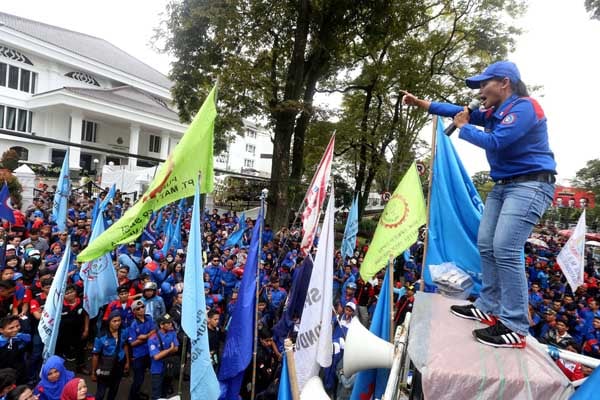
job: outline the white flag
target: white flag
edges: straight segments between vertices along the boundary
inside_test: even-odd
[[[332,360],[332,303],[334,256],[334,191],[332,186],[331,193],[326,211],[321,234],[308,289],[296,343],[295,360],[299,389],[301,390],[310,378],[319,374],[319,367],[330,367]]]
[[[557,257],[557,261],[573,292],[581,285],[584,283],[584,267],[585,245],[586,223],[585,219],[586,211],[584,209],[579,219],[578,223],[571,236],[566,243]]]

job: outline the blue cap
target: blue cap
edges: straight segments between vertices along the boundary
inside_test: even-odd
[[[39,210],[35,210],[33,213],[33,216],[36,218],[43,218],[44,216],[43,212]]]
[[[210,283],[206,282],[204,284],[204,288],[206,289],[210,289]]]
[[[513,62],[507,61],[499,61],[488,66],[482,74],[476,75],[466,79],[466,85],[472,89],[478,89],[481,82],[494,78],[501,78],[508,77],[512,83],[517,83],[521,78],[520,73],[517,67]]]

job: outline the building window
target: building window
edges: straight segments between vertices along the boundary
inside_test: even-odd
[[[28,149],[20,146],[14,146],[16,147],[11,147],[10,150],[13,150],[18,154],[19,160],[26,161],[28,160]]]
[[[21,132],[31,132],[32,117],[32,113],[28,110],[20,109],[3,105],[0,105],[0,128],[5,128],[8,130],[13,130]]]
[[[113,165],[121,165],[121,159],[117,157],[106,156],[106,164],[109,165],[112,161]]]
[[[19,90],[26,92],[30,92],[31,75],[31,71],[25,70],[26,69],[21,69],[21,78],[19,88]]]
[[[254,160],[250,159],[245,159],[244,162],[244,167],[249,168],[254,168]]]
[[[255,154],[255,152],[256,146],[252,144],[246,144],[246,152],[253,154]]]
[[[9,66],[8,79],[8,87],[12,89],[17,89],[18,87],[19,73],[19,68],[11,65]]]
[[[16,124],[16,109],[12,107],[6,107],[6,129],[11,130],[15,130]]]
[[[256,131],[254,130],[248,129],[246,132],[246,137],[254,139],[256,139]]]
[[[52,149],[51,154],[51,158],[52,166],[55,167],[61,168],[64,159],[66,154],[65,150]]]
[[[227,162],[228,154],[226,153],[225,153],[218,155],[216,158],[216,162],[218,163],[225,164]]]
[[[29,93],[35,93],[35,89],[37,78],[37,73],[21,68],[4,63],[0,63],[0,86],[22,91]]]
[[[153,135],[149,135],[149,152],[158,153],[160,153],[161,143],[161,137],[159,136]]]
[[[96,142],[97,127],[97,123],[95,122],[83,120],[82,122],[81,139],[83,141],[92,142]]]
[[[7,77],[7,64],[3,63],[0,63],[0,86],[6,87]]]
[[[18,114],[17,131],[23,132],[27,132],[27,110],[19,109],[18,110]]]

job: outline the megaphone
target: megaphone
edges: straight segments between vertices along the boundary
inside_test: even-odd
[[[303,389],[300,395],[300,400],[330,400],[330,398],[326,392],[324,388],[323,384],[321,380],[318,376],[314,376],[308,380]]]
[[[362,370],[382,368],[391,368],[393,363],[394,355],[394,345],[378,337],[365,328],[357,318],[353,318],[349,326],[346,337],[343,361],[343,370],[344,376],[349,377],[355,373]]]

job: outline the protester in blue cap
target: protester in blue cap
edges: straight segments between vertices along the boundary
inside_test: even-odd
[[[404,103],[426,109],[432,114],[454,118],[454,125],[460,130],[459,137],[485,150],[490,167],[490,176],[496,182],[487,199],[478,234],[478,247],[480,252],[483,278],[480,296],[473,305],[451,306],[451,312],[462,318],[477,320],[491,326],[487,328],[474,330],[473,334],[478,341],[496,347],[524,348],[529,326],[528,313],[528,290],[522,256],[523,247],[534,226],[553,200],[556,165],[554,156],[549,146],[546,119],[544,112],[538,102],[529,96],[516,65],[508,61],[499,61],[488,66],[483,73],[466,79],[468,88],[478,89],[482,109],[470,111],[465,107],[420,99],[405,91]],[[475,127],[480,125],[484,130]]]

